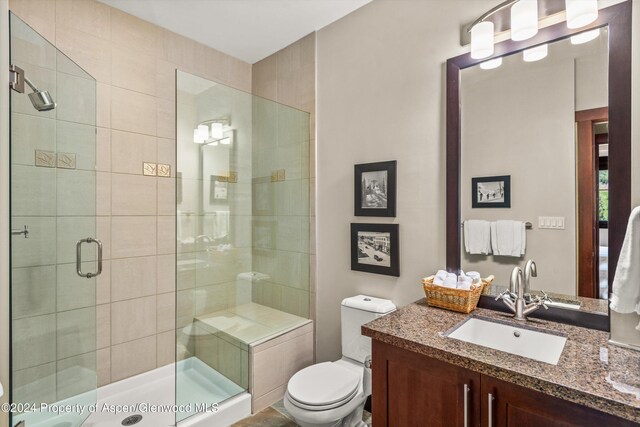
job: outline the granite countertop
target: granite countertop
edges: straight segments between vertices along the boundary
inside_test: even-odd
[[[478,308],[469,315],[427,306],[426,300],[422,299],[363,326],[362,333],[374,339],[506,381],[526,387],[632,421],[640,423],[640,352],[619,347],[608,344],[608,333],[596,330],[535,319],[525,323],[513,321],[515,326],[546,330],[564,335],[568,338],[558,364],[553,365],[485,347],[445,337],[443,334],[470,316],[504,320],[509,320],[511,316],[495,311]]]

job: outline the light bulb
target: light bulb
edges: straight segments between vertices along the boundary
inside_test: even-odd
[[[538,7],[537,0],[520,0],[511,7],[511,39],[515,41],[520,41],[528,39],[537,34],[538,30]]]
[[[567,27],[571,29],[580,28],[593,22],[598,18],[598,7],[597,0],[565,0],[567,21]]]
[[[204,125],[198,125],[197,130],[198,136],[198,140],[201,140],[203,144],[208,138],[209,140],[209,130],[208,126]]]
[[[542,59],[546,57],[548,53],[548,47],[547,43],[542,45],[538,46],[523,51],[523,58],[525,62],[534,62]]]
[[[487,61],[483,62],[480,64],[480,68],[486,70],[494,69],[499,67],[502,63],[502,58],[500,57]]]
[[[493,22],[487,21],[476,24],[471,30],[471,57],[474,59],[482,59],[491,56],[494,51],[494,26]]]
[[[576,45],[586,43],[597,38],[600,34],[600,28],[588,31],[570,37],[571,44]]]
[[[223,123],[219,122],[215,122],[211,124],[211,137],[214,139],[219,139],[223,137]]]

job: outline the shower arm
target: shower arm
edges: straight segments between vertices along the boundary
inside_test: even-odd
[[[24,75],[23,78],[24,80],[27,84],[32,90],[35,93],[39,92],[38,88],[36,87],[26,75]]]

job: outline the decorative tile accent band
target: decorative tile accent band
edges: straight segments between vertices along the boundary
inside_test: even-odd
[[[271,171],[271,182],[278,182],[285,181],[286,177],[286,170],[284,169],[280,169],[275,171]]]
[[[143,162],[143,175],[146,176],[157,176],[157,164],[155,163]]]
[[[76,153],[57,153],[57,167],[65,169],[76,169]]]
[[[157,164],[157,176],[160,177],[171,177],[171,165],[167,164]]]
[[[40,167],[47,167],[52,168],[56,167],[56,154],[55,152],[40,150],[35,150],[35,166]]]

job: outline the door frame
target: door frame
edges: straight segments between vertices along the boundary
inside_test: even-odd
[[[602,107],[575,112],[576,129],[576,147],[577,203],[576,207],[577,225],[577,271],[578,275],[577,286],[578,296],[599,299],[599,263],[597,259],[599,252],[599,235],[597,184],[597,147],[594,131],[594,124],[609,120],[609,107]]]

